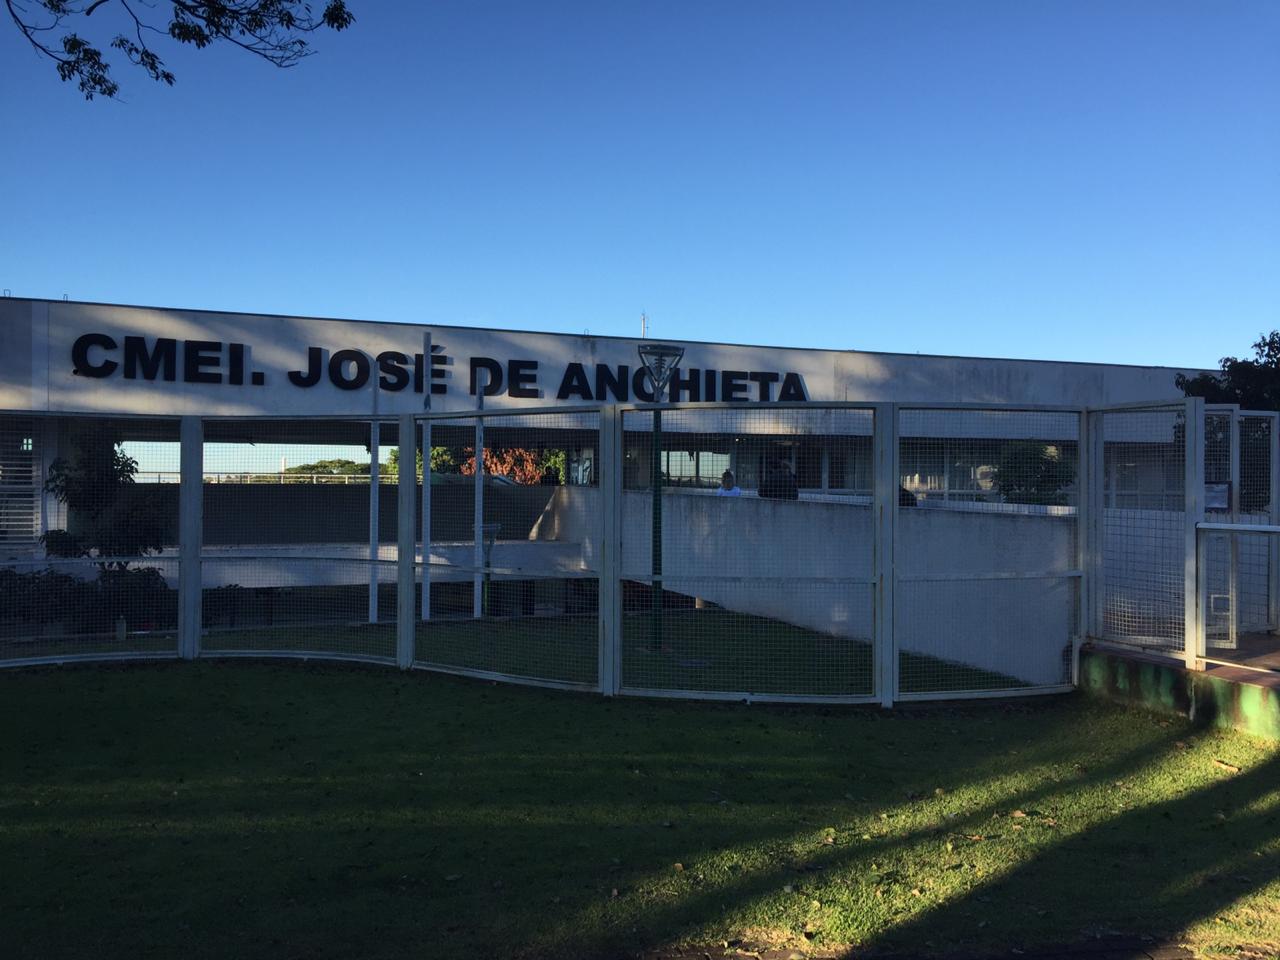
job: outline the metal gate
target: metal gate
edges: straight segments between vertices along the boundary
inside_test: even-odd
[[[1085,504],[1087,554],[1092,575],[1088,605],[1089,635],[1101,640],[1181,656],[1194,649],[1197,612],[1195,578],[1195,525],[1202,517],[1205,494],[1204,401],[1191,398],[1172,403],[1124,405],[1089,411],[1090,477],[1086,483],[1088,498]]]

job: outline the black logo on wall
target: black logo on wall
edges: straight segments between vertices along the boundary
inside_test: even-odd
[[[113,378],[157,382],[265,386],[268,372],[254,367],[250,344],[129,335],[120,339],[104,333],[87,333],[76,339],[71,350],[74,375],[98,379]],[[548,398],[585,402],[650,402],[654,399],[650,379],[642,366],[569,363],[551,379],[543,380],[545,371],[536,359],[498,359],[476,355],[468,360],[465,389],[469,396],[506,396],[519,399]],[[326,382],[346,392],[369,388],[374,379],[379,390],[391,393],[408,392],[443,396],[463,386],[453,378],[455,362],[440,345],[432,345],[429,354],[384,351],[374,356],[360,350],[308,346],[299,368],[285,373],[288,383],[302,389]],[[809,400],[802,376],[794,372],[723,370],[692,367],[675,369],[668,390],[669,400],[699,402],[732,401],[764,402]]]

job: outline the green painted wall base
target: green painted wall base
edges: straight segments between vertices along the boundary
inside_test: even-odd
[[[1268,677],[1260,675],[1258,683],[1225,679],[1210,673],[1189,671],[1179,664],[1137,654],[1131,655],[1093,649],[1081,652],[1080,671],[1080,689],[1089,694],[1163,713],[1187,717],[1196,723],[1233,729],[1267,739],[1280,740],[1280,687],[1268,684]]]

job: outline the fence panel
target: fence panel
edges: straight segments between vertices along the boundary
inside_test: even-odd
[[[205,484],[201,564],[203,651],[206,655],[302,655],[394,661],[395,646],[396,435],[394,423],[375,425],[360,420],[206,420],[204,451]],[[318,475],[359,480],[339,483],[293,482]],[[371,472],[376,448],[379,470]]]
[[[176,469],[178,458],[178,421],[171,419],[4,416],[0,423],[0,662],[83,657],[177,656],[178,508],[179,485],[152,483],[145,469]]]
[[[1186,528],[1185,487],[1187,449],[1185,413],[1181,405],[1163,407],[1109,410],[1101,414],[1103,457],[1102,552],[1100,602],[1102,640],[1178,654],[1184,652]],[[1206,468],[1221,472],[1227,460],[1218,444]]]
[[[934,409],[900,408],[898,429],[901,484],[898,501],[894,624],[898,663],[898,696],[905,699],[987,694],[1018,689],[1058,689],[1070,683],[1073,652],[1079,636],[1079,532],[1077,502],[1080,428],[1080,413],[981,409]]]
[[[745,697],[872,699],[876,696],[872,567],[874,545],[871,511],[873,410],[865,408],[694,408],[623,412],[622,593],[621,681],[624,692]]]
[[[601,502],[597,460],[600,417],[594,412],[455,416],[427,418],[420,421],[430,449],[429,545],[418,558],[416,577],[420,593],[415,666],[552,684],[597,687],[599,662],[598,553]]]
[[[1264,627],[1254,627],[1242,616],[1238,623],[1234,622],[1232,602],[1239,596],[1232,591],[1231,566],[1222,559],[1234,555],[1242,559],[1242,574],[1247,568],[1247,558],[1254,556],[1269,556],[1280,543],[1280,528],[1253,527],[1231,528],[1239,525],[1210,520],[1208,524],[1219,523],[1216,527],[1201,526],[1198,530],[1198,578],[1199,600],[1204,612],[1204,625],[1207,642],[1204,657],[1208,662],[1269,672],[1280,670],[1280,638]]]

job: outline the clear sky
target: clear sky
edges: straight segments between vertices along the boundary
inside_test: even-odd
[[[0,184],[0,285],[15,295],[636,336],[643,309],[656,336],[860,349],[1208,366],[1225,353],[1243,354],[1259,332],[1280,326],[1280,2],[1083,1],[989,2],[423,2],[349,0],[358,22],[348,33],[316,35],[317,56],[284,72],[230,50],[180,51],[160,46],[179,82],[164,89],[121,62],[122,102],[86,101],[0,23]]]

